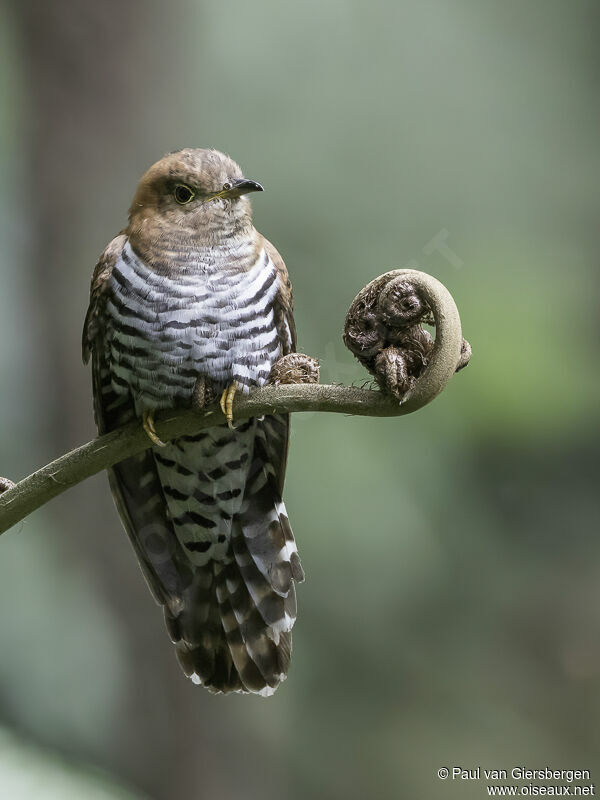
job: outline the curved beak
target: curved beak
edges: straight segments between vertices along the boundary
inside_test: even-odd
[[[221,191],[215,194],[215,197],[230,198],[236,198],[248,193],[255,192],[264,191],[263,186],[259,183],[255,181],[243,178],[234,182],[231,189]]]

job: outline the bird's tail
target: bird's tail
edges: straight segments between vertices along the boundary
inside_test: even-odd
[[[182,610],[165,608],[169,632],[177,647],[178,658],[186,674],[214,692],[240,691],[271,695],[286,676],[291,654],[291,632],[296,616],[295,582],[304,578],[296,546],[280,491],[279,471],[271,456],[274,435],[277,421],[267,418],[258,424],[254,449],[241,507],[231,521],[229,546],[226,557],[196,567]]]

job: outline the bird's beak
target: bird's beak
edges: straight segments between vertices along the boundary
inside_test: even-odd
[[[232,185],[230,189],[225,190],[225,189],[215,193],[211,199],[224,198],[236,198],[248,193],[255,192],[264,191],[263,186],[258,182],[244,178],[236,181]]]

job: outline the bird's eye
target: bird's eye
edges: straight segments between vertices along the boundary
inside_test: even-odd
[[[174,197],[178,204],[184,205],[189,203],[195,198],[195,193],[187,185],[181,184],[177,184],[174,190]]]
[[[223,189],[224,191],[228,191],[232,188],[232,184],[229,182],[225,182],[223,185]]]

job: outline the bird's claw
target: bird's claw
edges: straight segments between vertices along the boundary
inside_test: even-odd
[[[235,382],[234,382],[224,389],[220,399],[220,407],[227,420],[228,427],[232,430],[234,429],[233,420],[233,404],[235,395],[239,387]]]
[[[155,428],[153,412],[149,410],[144,410],[142,418],[143,420],[143,427],[149,439],[157,446],[162,447],[166,447],[167,443],[163,442],[158,436]]]

